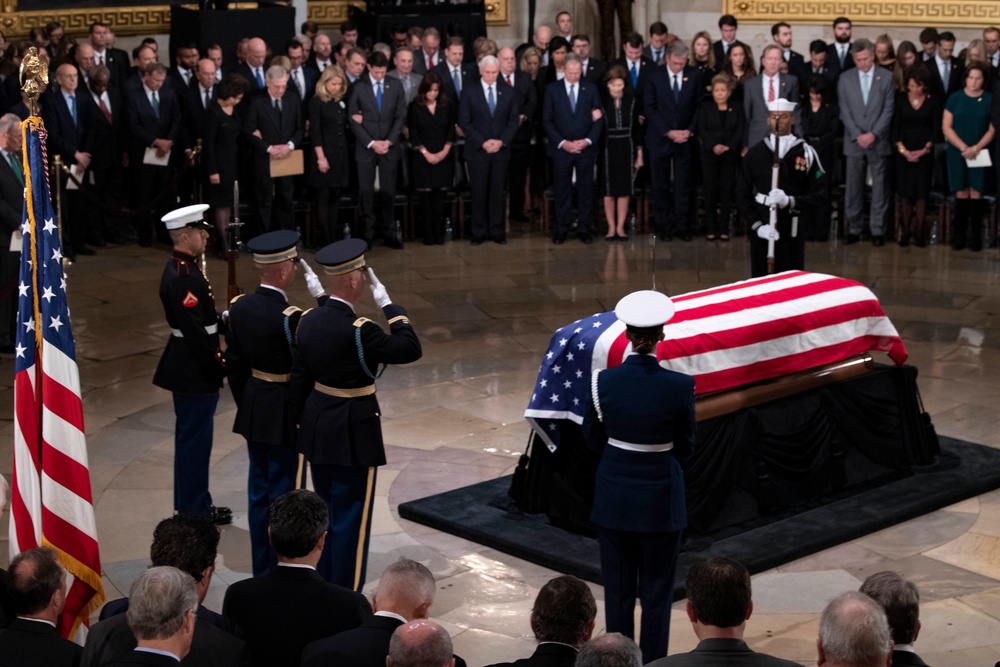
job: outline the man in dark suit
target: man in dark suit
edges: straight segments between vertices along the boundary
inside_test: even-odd
[[[203,139],[205,134],[203,123],[205,113],[211,106],[217,102],[216,77],[216,65],[211,59],[205,58],[198,62],[195,72],[195,82],[185,93],[181,101],[185,136],[185,147],[190,148],[195,146],[198,139]]]
[[[438,624],[429,620],[418,620],[401,625],[394,632],[389,645],[389,651],[384,664],[388,667],[457,667],[457,660],[452,652],[453,646],[448,632]]]
[[[690,177],[692,154],[696,149],[695,132],[697,121],[697,111],[703,95],[697,70],[687,64],[689,48],[679,39],[667,47],[666,67],[658,68],[650,80],[646,90],[647,146],[650,157],[652,182],[658,185],[654,189],[655,229],[663,240],[670,241],[676,230],[684,241],[692,241],[689,218],[690,196]],[[671,164],[673,169],[673,179],[671,182]]]
[[[876,601],[861,592],[849,591],[839,595],[829,602],[821,614],[817,644],[817,664],[832,667],[866,667],[888,665],[892,662],[892,635],[884,611]]]
[[[375,184],[377,170],[382,200],[378,227],[387,247],[402,249],[404,245],[393,228],[397,170],[401,155],[399,144],[406,117],[405,93],[399,80],[385,78],[388,61],[382,52],[373,52],[368,59],[368,74],[359,80],[351,94],[348,106],[350,125],[356,139],[355,150],[358,172],[358,182],[362,214],[364,219],[364,238],[370,245],[376,233]]]
[[[271,66],[265,73],[265,93],[254,96],[251,100],[243,122],[244,134],[253,155],[253,173],[262,231],[294,228],[293,193],[293,176],[271,177],[271,165],[278,161],[288,159],[294,150],[302,144],[304,132],[304,123],[299,95],[288,88],[288,72],[279,66]]]
[[[529,221],[525,212],[525,187],[531,151],[531,142],[536,127],[533,120],[539,102],[537,89],[530,76],[517,68],[516,58],[513,49],[506,47],[499,51],[500,79],[514,90],[519,111],[519,125],[511,145],[511,151],[509,173],[509,219],[520,222]]]
[[[600,85],[602,78],[607,70],[607,65],[601,60],[591,56],[591,44],[589,36],[584,34],[577,34],[572,37],[571,43],[571,50],[580,58],[582,65],[582,78],[593,83]]]
[[[913,647],[921,628],[919,617],[919,591],[914,583],[891,571],[884,571],[869,575],[858,590],[871,598],[882,607],[885,612],[894,643],[891,664],[897,667],[927,667],[926,663],[918,656]]]
[[[222,614],[235,622],[250,646],[253,666],[295,665],[300,663],[303,650],[309,643],[359,626],[371,616],[371,607],[363,595],[326,581],[315,571],[327,538],[329,519],[326,503],[315,493],[302,489],[288,492],[276,500],[269,512],[269,536],[278,556],[278,566],[268,574],[232,584],[226,592]]]
[[[496,663],[488,667],[573,667],[580,647],[589,640],[595,627],[596,605],[593,595],[585,582],[571,575],[564,575],[548,581],[540,590],[535,599],[529,620],[531,628],[538,645],[531,656],[507,663]]]
[[[134,48],[132,52],[133,56],[133,67],[130,68],[129,73],[124,82],[118,86],[113,86],[120,90],[124,99],[131,92],[137,90],[141,90],[146,69],[151,64],[157,61],[157,53],[152,45],[145,44]],[[170,85],[169,79],[164,82],[165,87]]]
[[[9,113],[0,117],[0,294],[6,294],[0,300],[0,352],[14,353],[15,331],[14,327],[17,305],[17,289],[19,253],[8,251],[11,234],[20,228],[24,198],[24,171],[22,163],[22,138],[19,119],[15,114]]]
[[[82,183],[86,182],[85,174],[92,156],[85,151],[88,133],[92,124],[90,105],[85,104],[86,91],[78,91],[79,78],[75,66],[65,62],[57,70],[57,86],[48,92],[48,103],[45,107],[43,116],[48,132],[47,148],[50,160],[59,155],[65,165],[71,168],[76,179]],[[69,175],[59,174],[64,190],[62,218],[64,251],[67,258],[74,260],[77,255],[93,255],[94,251],[86,245],[88,217],[83,196],[79,189],[68,189]]]
[[[838,60],[828,58],[828,45],[822,40],[814,40],[810,43],[809,54],[809,59],[802,62],[796,70],[790,69],[790,73],[796,76],[799,84],[802,101],[806,103],[808,97],[809,79],[814,75],[821,76],[827,80],[835,91],[839,73]]]
[[[380,577],[378,587],[372,598],[374,614],[363,622],[359,627],[313,642],[306,647],[302,655],[302,667],[324,667],[335,664],[341,667],[385,667],[385,659],[389,652],[390,640],[395,629],[407,622],[428,618],[430,608],[433,602],[436,590],[433,574],[422,564],[406,558],[400,558],[385,569]]]
[[[110,73],[106,66],[96,66],[91,71],[89,93],[82,96],[83,102],[90,107],[89,113],[92,123],[87,137],[86,150],[91,156],[89,171],[93,178],[92,190],[104,207],[90,206],[90,241],[99,245],[123,242],[120,216],[112,212],[120,210],[123,181],[123,162],[126,150],[127,132],[122,95],[118,89],[110,87]]]
[[[758,76],[744,86],[744,110],[747,122],[747,134],[744,146],[752,147],[763,139],[768,133],[768,124],[769,112],[767,107],[768,103],[780,98],[795,102],[799,101],[801,97],[798,79],[793,75],[779,73],[782,60],[780,47],[774,43],[765,47],[761,59],[761,70]],[[796,107],[795,116],[795,128],[801,127],[801,111]]]
[[[109,26],[99,21],[91,24],[89,31],[90,43],[94,51],[94,64],[99,65],[106,65],[111,73],[111,86],[120,87],[129,76],[129,61],[128,54],[123,50],[111,47],[114,37]]]
[[[631,89],[639,105],[640,114],[645,115],[643,100],[648,81],[656,67],[652,61],[642,55],[643,42],[642,37],[639,33],[634,32],[629,34],[623,44],[624,56],[608,62],[608,69],[617,65],[624,67],[629,76],[626,79],[626,83]]]
[[[463,62],[464,58],[464,42],[462,37],[449,37],[444,52],[444,58],[435,68],[442,77],[443,85],[443,92],[452,100],[459,103],[466,88],[471,88],[478,76],[475,64]]]
[[[442,60],[442,56],[440,46],[441,40],[439,31],[433,27],[427,27],[423,32],[421,39],[421,48],[414,51],[415,58],[413,72],[420,74],[424,74],[431,69],[437,66]]]
[[[738,25],[737,19],[732,14],[725,14],[720,17],[718,24],[721,36],[720,40],[713,43],[713,50],[716,63],[720,65],[724,62],[730,48],[734,45],[740,43],[736,36]]]
[[[66,573],[60,565],[56,552],[46,546],[25,551],[15,556],[10,565],[8,579],[15,618],[7,629],[0,630],[0,662],[6,667],[32,667],[38,665],[57,667],[75,667],[80,664],[81,647],[61,637],[55,629],[66,599],[65,580]]]
[[[151,568],[142,573],[129,590],[131,603],[126,616],[129,627],[137,639],[137,647],[113,665],[119,667],[176,667],[189,655],[195,630],[196,621],[197,595],[194,582],[188,574],[176,568],[165,566]]]
[[[459,125],[465,137],[465,158],[468,166],[472,197],[472,245],[480,245],[488,238],[499,244],[506,244],[504,217],[505,205],[504,191],[512,145],[520,120],[518,96],[510,86],[498,83],[499,63],[496,57],[486,55],[479,64],[480,80],[471,84],[462,97],[459,106]]]
[[[937,44],[937,49],[933,58],[925,62],[930,78],[930,88],[928,92],[945,100],[953,93],[964,88],[964,65],[962,61],[953,57],[955,42],[955,37],[953,33],[946,31],[939,34]]]
[[[802,667],[797,663],[752,651],[743,639],[746,623],[753,611],[750,574],[742,564],[724,557],[715,557],[691,567],[686,578],[686,613],[700,642],[694,650],[661,658],[649,663],[648,667],[721,667],[737,664],[743,667]]]
[[[654,21],[649,28],[649,42],[643,50],[642,55],[657,65],[662,64],[666,57],[666,49],[669,36],[669,30],[666,24],[661,21]]]
[[[289,73],[289,89],[298,94],[300,99],[303,112],[309,101],[315,93],[315,88],[320,75],[318,69],[304,68],[305,59],[303,45],[293,38],[286,46],[286,54],[292,64]]]
[[[577,235],[584,244],[592,243],[591,227],[593,214],[594,186],[594,169],[597,152],[597,144],[603,128],[600,96],[595,85],[582,80],[582,66],[576,54],[567,54],[564,69],[565,79],[551,83],[546,87],[544,99],[543,124],[548,140],[548,152],[553,161],[554,191],[557,222],[552,241],[557,245],[564,243],[568,236],[572,218],[574,192],[577,200]]]
[[[304,67],[315,70],[318,74],[322,74],[323,70],[334,63],[332,53],[332,43],[329,36],[324,33],[318,33],[314,38],[310,56]]]
[[[793,74],[803,66],[804,62],[803,55],[792,50],[792,30],[790,25],[783,21],[773,25],[771,29],[772,40],[781,48],[783,60],[787,63],[788,68],[788,72]]]
[[[126,98],[126,115],[131,138],[129,152],[129,170],[133,175],[133,209],[138,208],[152,201],[167,188],[170,180],[169,156],[181,134],[181,115],[176,96],[164,90],[167,69],[161,64],[155,62],[147,66],[141,86],[129,92]],[[155,221],[161,217],[165,204],[160,204],[135,219],[140,245],[147,247],[151,245]],[[165,229],[157,225],[157,235],[165,241]],[[152,163],[154,159],[167,160],[167,164]]]
[[[191,89],[196,83],[196,69],[200,56],[197,44],[186,44],[176,48],[174,66],[168,70],[168,76],[171,81],[171,86],[181,103],[187,91]]]
[[[841,73],[855,67],[854,59],[851,51],[852,23],[849,18],[841,16],[833,20],[834,43],[830,44],[828,48],[827,62],[832,66],[836,66]]]
[[[89,84],[88,75],[91,69],[95,66],[94,57],[94,52],[92,46],[86,42],[82,42],[73,47],[70,52],[73,64],[76,66],[81,87],[86,88]]]
[[[247,45],[246,61],[236,65],[232,71],[244,77],[250,84],[249,90],[253,92],[265,92],[265,63],[267,55],[267,45],[263,39],[255,37],[248,40]],[[244,99],[244,106],[249,106],[249,99]],[[248,94],[247,98],[252,97]]]

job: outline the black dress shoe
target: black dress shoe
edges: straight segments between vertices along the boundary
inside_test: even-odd
[[[591,244],[593,240],[592,236],[589,234],[583,234],[579,236],[580,240],[583,244]]]
[[[693,236],[690,232],[686,231],[680,234],[679,237],[682,241],[686,242],[690,242],[693,240]]]
[[[485,239],[477,237],[473,237],[470,242],[472,246],[478,246],[483,244]]]
[[[77,255],[71,250],[66,250],[63,255],[65,259],[71,262],[75,262],[77,259]]]
[[[566,235],[557,234],[553,238],[553,243],[556,245],[562,245],[566,240]]]
[[[885,244],[885,239],[884,235],[874,235],[872,241],[873,247],[883,247]]]
[[[402,250],[404,247],[403,243],[398,239],[391,237],[386,237],[383,242],[386,247],[399,250]]]
[[[232,521],[232,512],[230,508],[218,506],[212,506],[211,511],[210,518],[214,525],[229,525]]]
[[[492,238],[492,241],[496,244],[504,245],[507,244],[507,239],[503,236],[500,236]]]
[[[92,256],[96,254],[96,251],[85,245],[82,244],[74,248],[74,251],[76,255]]]
[[[844,239],[844,245],[851,245],[860,242],[860,236],[856,234],[847,234]]]
[[[509,220],[524,223],[530,222],[528,218],[525,214],[521,213],[511,213],[509,216]]]

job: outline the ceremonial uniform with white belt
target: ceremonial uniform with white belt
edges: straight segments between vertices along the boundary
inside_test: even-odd
[[[634,637],[634,610],[637,594],[642,606],[640,641],[644,664],[667,655],[673,584],[682,531],[687,525],[683,467],[693,451],[695,436],[694,399],[694,378],[659,366],[654,348],[652,354],[630,354],[619,366],[593,373],[592,390],[583,428],[589,446],[602,454],[596,475],[592,520],[599,528],[600,555],[605,597],[607,631]],[[615,313],[632,330],[662,337],[662,325],[673,315],[674,307],[667,296],[649,290],[626,295],[617,305]]]
[[[318,570],[328,581],[360,592],[364,584],[377,467],[386,463],[375,384],[380,365],[409,363],[420,358],[422,349],[404,308],[390,303],[383,289],[383,312],[389,323],[389,334],[373,321],[357,315],[352,304],[333,295],[321,306],[305,312],[297,330],[292,379],[294,397],[301,410],[298,450],[310,464],[315,491],[327,502],[330,512],[330,529]],[[349,239],[329,245],[317,252],[316,259],[328,276],[340,276],[365,269],[365,240]],[[382,288],[369,270],[372,287]]]
[[[175,247],[163,273],[159,293],[171,334],[154,376],[153,383],[172,392],[175,414],[174,510],[212,518],[215,523],[229,523],[232,515],[228,508],[214,507],[209,490],[209,465],[213,435],[213,419],[225,373],[225,368],[219,344],[218,318],[210,286],[200,269],[196,257]],[[202,218],[208,205],[196,205],[175,210],[161,218],[169,231],[188,227],[198,231],[209,228]]]

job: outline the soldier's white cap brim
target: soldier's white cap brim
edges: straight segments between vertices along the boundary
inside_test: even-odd
[[[767,108],[769,112],[794,112],[797,104],[782,98],[779,98],[767,103]]]
[[[668,296],[657,291],[649,290],[645,290],[632,293],[622,298],[615,307],[615,315],[628,326],[638,328],[650,328],[661,326],[671,319],[675,312],[674,304]]]
[[[167,230],[174,230],[182,228],[186,226],[208,226],[204,222],[204,214],[211,207],[206,204],[197,204],[180,208],[164,215],[161,219]]]

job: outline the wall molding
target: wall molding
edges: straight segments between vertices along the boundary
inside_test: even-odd
[[[918,0],[875,0],[868,2],[833,0],[723,0],[723,12],[732,14],[741,22],[770,24],[779,20],[794,24],[830,24],[838,16],[850,17],[854,25],[903,25],[980,28],[990,25],[1000,24],[1000,3],[995,0],[941,0],[933,2]]]

